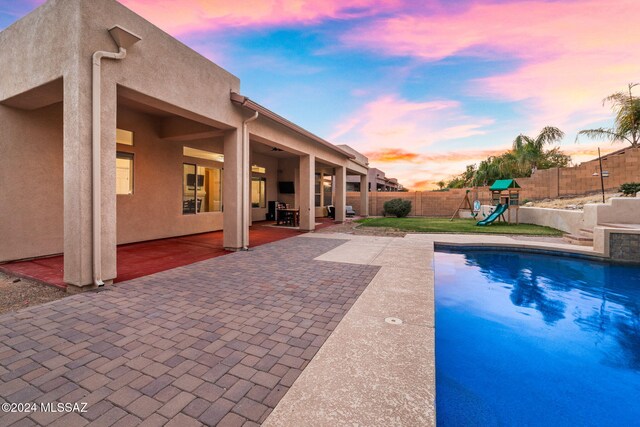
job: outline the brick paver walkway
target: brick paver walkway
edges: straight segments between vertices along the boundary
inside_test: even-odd
[[[288,239],[259,247],[247,253],[236,253],[122,283],[99,293],[80,294],[47,304],[0,316],[0,401],[13,403],[42,402],[88,402],[87,413],[0,413],[0,425],[36,425],[77,426],[91,423],[98,426],[119,425],[165,425],[185,427],[198,424],[238,426],[259,424],[266,418],[377,272],[379,267],[361,265],[313,261],[315,257],[342,244],[339,240],[301,237]]]

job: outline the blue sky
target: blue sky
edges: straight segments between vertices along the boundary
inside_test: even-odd
[[[607,94],[625,89],[627,83],[640,80],[640,57],[633,55],[640,32],[635,17],[640,16],[640,3],[635,0],[555,0],[502,1],[314,0],[175,1],[125,0],[121,2],[240,78],[243,94],[334,143],[348,144],[369,156],[372,166],[379,167],[412,189],[424,189],[463,170],[464,166],[507,149],[519,133],[534,135],[545,125],[559,126],[567,135],[561,146],[579,163],[594,156],[598,144],[587,140],[575,143],[577,130],[611,124],[611,113],[601,102]],[[42,3],[38,0],[20,2],[0,0],[0,28],[6,27]],[[600,145],[605,152],[623,147],[603,141]]]

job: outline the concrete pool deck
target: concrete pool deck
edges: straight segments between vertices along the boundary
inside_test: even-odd
[[[457,245],[502,246],[525,249],[549,249],[589,256],[597,255],[593,249],[541,239],[488,235],[409,234],[404,237],[384,237],[323,233],[306,237],[344,239],[345,243],[319,256],[316,260],[343,263],[379,266],[380,270],[291,388],[265,422],[264,426],[313,425],[318,426],[349,425],[435,425],[435,360],[434,281],[433,263],[434,243]],[[384,321],[389,318],[399,318],[403,324],[391,324]]]

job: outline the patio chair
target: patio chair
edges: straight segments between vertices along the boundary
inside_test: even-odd
[[[356,212],[354,211],[352,206],[346,206],[346,217],[354,217],[356,214]]]

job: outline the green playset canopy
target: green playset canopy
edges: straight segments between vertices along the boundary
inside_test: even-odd
[[[507,190],[513,188],[521,188],[518,184],[514,179],[505,179],[501,180],[496,180],[490,188],[491,191],[502,191]]]

